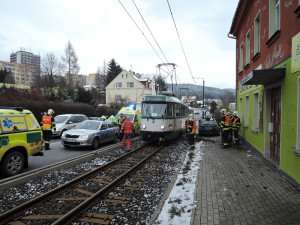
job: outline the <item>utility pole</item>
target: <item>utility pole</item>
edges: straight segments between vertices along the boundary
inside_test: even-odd
[[[203,99],[202,108],[205,108],[204,99],[205,99],[204,90],[205,82],[204,78],[196,78],[196,77],[193,79],[202,79],[203,81]],[[202,113],[202,117],[204,120],[204,113]]]

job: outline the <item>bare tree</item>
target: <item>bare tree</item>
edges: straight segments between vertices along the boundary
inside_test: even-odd
[[[64,64],[64,68],[67,74],[67,84],[71,86],[68,87],[72,87],[74,86],[74,82],[73,75],[78,73],[80,69],[78,62],[78,58],[72,45],[70,41],[68,41],[68,42],[65,49],[65,56],[66,57],[62,56],[62,60]]]
[[[42,60],[42,76],[43,74],[42,81],[42,86],[46,89],[48,89],[49,87],[51,95],[53,95],[53,88],[56,87],[56,82],[54,78],[56,76],[57,76],[61,75],[62,67],[61,63],[58,60],[55,56],[54,54],[49,52],[49,53],[46,54]]]

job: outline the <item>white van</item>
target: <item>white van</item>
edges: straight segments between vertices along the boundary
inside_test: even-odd
[[[80,114],[62,114],[54,117],[55,121],[56,129],[56,131],[53,130],[52,132],[52,136],[55,137],[61,137],[62,133],[75,127],[75,125],[85,120],[88,120],[88,118],[86,115]]]

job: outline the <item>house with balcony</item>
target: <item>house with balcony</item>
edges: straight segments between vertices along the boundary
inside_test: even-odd
[[[106,87],[106,105],[108,106],[114,103],[115,104],[125,105],[130,103],[134,103],[140,106],[142,100],[145,95],[150,95],[155,94],[155,81],[153,75],[142,75],[136,74],[130,71],[124,70],[114,78]]]
[[[256,1],[250,0],[239,0],[228,37],[235,39],[236,43],[236,82],[237,110],[241,119],[242,125],[239,133],[243,141],[256,151],[264,160],[268,164],[279,171],[284,176],[290,180],[296,187],[300,189],[300,0],[295,0],[291,1],[275,0]]]

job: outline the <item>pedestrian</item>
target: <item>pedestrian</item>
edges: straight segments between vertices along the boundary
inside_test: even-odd
[[[129,117],[127,117],[125,121],[123,123],[121,127],[121,134],[124,130],[124,133],[122,143],[122,149],[125,150],[126,140],[127,142],[127,151],[130,151],[131,149],[131,138],[134,127],[133,123],[129,120]]]
[[[50,145],[50,141],[52,134],[52,128],[55,132],[56,131],[56,127],[54,117],[53,118],[54,111],[51,109],[49,109],[46,115],[43,116],[42,121],[42,127],[45,144],[45,150],[51,150]]]
[[[190,150],[195,149],[194,139],[196,132],[196,120],[194,120],[194,116],[195,115],[191,114],[189,115],[189,119],[185,121],[186,128],[186,132],[188,140],[189,146],[190,144]]]
[[[227,110],[226,109],[222,109],[221,111],[222,117],[220,123],[221,130],[222,136],[222,144],[224,148],[227,148],[229,145],[229,133],[231,130],[231,119],[230,115],[227,114]]]
[[[102,115],[101,118],[102,120],[106,120],[108,118],[104,115]]]
[[[233,123],[232,127],[233,133],[233,138],[234,144],[239,144],[239,138],[238,134],[241,123],[240,124],[240,119],[237,112],[235,111],[233,114]]]
[[[117,124],[117,122],[115,118],[115,114],[114,113],[107,119],[113,122],[115,124]]]

